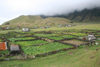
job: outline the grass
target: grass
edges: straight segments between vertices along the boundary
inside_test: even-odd
[[[53,27],[46,29],[31,29],[31,32],[46,31],[62,31],[66,30],[71,31],[69,30],[76,31],[81,31],[85,29],[92,30],[100,30],[100,24],[99,23],[91,24],[93,23],[89,24],[85,23],[87,24],[83,23],[80,23],[82,24],[76,24],[76,26],[70,27],[63,27],[59,28],[57,27]],[[0,33],[4,33],[13,32],[11,31],[21,32],[21,30],[3,30],[5,31],[1,30],[0,29]]]
[[[61,52],[54,55],[50,55],[46,57],[39,58],[32,60],[28,60],[22,61],[24,60],[20,61],[22,60],[18,61],[6,61],[0,62],[0,67],[29,67],[27,66],[34,67],[32,66],[37,67],[99,67],[100,65],[99,66],[100,59],[99,61],[100,55],[100,50],[96,51],[97,48],[100,49],[100,45],[96,46],[94,46],[88,47],[89,46],[86,47],[77,49],[64,52]]]
[[[9,51],[7,50],[3,51],[0,51],[0,54],[9,54]]]
[[[44,45],[39,46],[35,46],[23,47],[22,48],[25,54],[28,54],[31,55],[29,54],[34,55],[43,53],[47,53],[48,52],[57,50],[65,48],[71,48],[73,46],[65,45],[60,43],[54,42],[56,43],[51,43]]]
[[[9,23],[11,24],[7,25],[8,26],[14,28],[16,27],[17,29],[17,25],[18,27],[20,23],[21,29],[23,27],[27,27],[31,28],[36,27],[40,28],[41,27],[50,26],[51,27],[59,25],[59,24],[64,25],[70,23],[70,20],[63,18],[56,17],[54,18],[50,17],[43,19],[42,17],[38,16],[33,16],[27,15],[29,16],[21,16],[12,20],[9,21],[3,24],[3,26],[7,26],[4,24]],[[28,22],[28,23],[27,24],[27,22]]]
[[[60,28],[54,27],[46,29],[33,29],[30,31],[62,31],[67,30],[78,31],[76,30],[81,31],[85,29],[92,30],[100,30],[100,24],[78,24],[78,25],[71,27],[65,28],[67,27],[62,27]]]
[[[14,42],[16,44],[23,46],[27,46],[40,44],[44,44],[48,43],[48,42],[41,40],[36,40],[34,41],[26,41]]]

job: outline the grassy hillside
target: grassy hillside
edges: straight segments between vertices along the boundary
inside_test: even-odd
[[[82,23],[77,23],[76,26],[70,27],[61,27],[63,28],[54,27],[46,29],[31,29],[32,32],[45,31],[62,31],[67,30],[65,31],[69,30],[73,31],[77,30],[82,31],[83,29],[94,30],[100,30],[100,24],[99,23],[93,24],[89,24],[85,23],[84,25],[84,23],[80,24]],[[0,33],[6,33],[14,31],[21,32],[21,30],[0,30]]]
[[[32,16],[28,15],[30,16],[21,16],[17,18],[16,18],[4,23],[3,26],[6,25],[6,26],[15,27],[19,26],[22,27],[32,27],[30,28],[37,27],[43,27],[47,26],[51,27],[54,26],[58,26],[60,24],[64,25],[70,23],[70,20],[63,18],[54,17],[56,18],[49,17],[47,18],[43,18],[39,16]]]

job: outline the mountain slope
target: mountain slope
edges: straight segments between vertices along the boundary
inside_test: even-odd
[[[69,19],[73,21],[86,22],[99,22],[100,20],[100,8],[94,8],[92,9],[85,9],[81,11],[75,11],[71,13],[67,14],[65,12],[65,14],[50,16],[53,17],[61,17]],[[51,17],[49,16],[41,16],[45,18],[46,17]]]
[[[73,13],[71,13],[66,17],[72,20],[79,21],[88,21],[86,22],[91,21],[100,21],[100,8],[95,8],[93,9],[85,9],[81,11],[76,11]]]
[[[17,18],[16,18],[4,23],[3,25],[9,26],[12,27],[18,27],[16,26],[25,27],[32,27],[30,28],[34,27],[38,27],[49,26],[56,26],[60,24],[64,25],[70,23],[70,20],[69,20],[65,18],[53,17],[43,18],[40,16],[33,16],[29,15],[27,16],[21,16]]]

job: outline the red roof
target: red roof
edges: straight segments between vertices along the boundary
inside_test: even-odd
[[[6,50],[7,48],[6,42],[2,42],[1,44],[0,42],[0,50]]]

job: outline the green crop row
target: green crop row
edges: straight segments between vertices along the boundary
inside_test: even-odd
[[[81,36],[87,36],[87,34],[83,33],[71,33],[72,35]]]
[[[45,53],[57,50],[65,48],[69,48],[73,47],[69,45],[65,45],[60,43],[54,42],[56,43],[50,43],[46,45],[37,46],[33,46],[29,47],[31,46],[26,47],[22,47],[23,50],[25,54],[34,55],[38,54]]]
[[[57,34],[35,34],[35,36],[44,37],[56,36],[60,36]]]
[[[76,38],[76,36],[68,35],[64,35],[60,36],[52,37],[47,37],[47,38],[55,40],[61,40],[67,38]]]
[[[11,41],[20,40],[25,40],[36,39],[33,37],[25,37],[21,38],[12,38],[8,39]]]
[[[76,38],[76,36],[68,35],[64,35],[61,37],[68,38]]]
[[[16,44],[23,46],[27,46],[40,44],[44,44],[48,43],[48,42],[41,40],[36,40],[34,41],[26,41],[14,42]]]
[[[61,37],[46,37],[49,39],[57,40],[61,40],[65,38]]]

